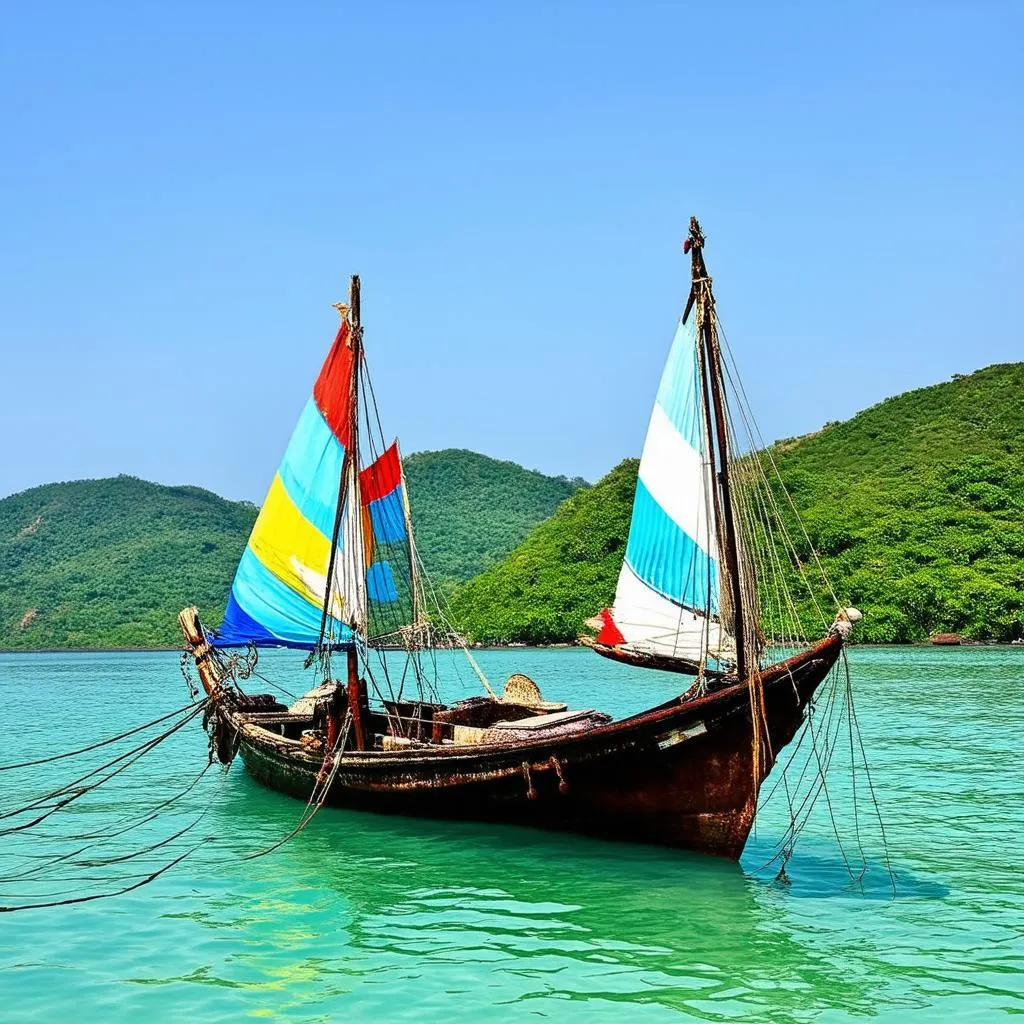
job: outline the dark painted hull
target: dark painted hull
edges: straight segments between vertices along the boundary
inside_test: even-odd
[[[579,642],[603,657],[633,667],[680,673],[695,676],[700,668],[697,664],[680,658],[663,656],[630,650],[620,646],[603,644],[591,637],[585,635],[579,637]],[[706,672],[707,678],[721,678],[721,672]]]
[[[700,698],[685,697],[635,716],[568,737],[506,745],[439,746],[399,751],[345,752],[327,795],[328,804],[392,814],[512,823],[696,850],[734,859],[739,858],[753,822],[757,796],[753,768],[750,696],[746,684],[736,684]],[[769,744],[762,743],[762,779],[802,723],[809,702],[841,653],[842,638],[831,635],[809,650],[762,673]],[[245,716],[222,707],[218,712],[239,734],[240,752],[251,775],[267,787],[308,800],[324,759],[247,721]]]

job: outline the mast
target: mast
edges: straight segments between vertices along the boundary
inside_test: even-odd
[[[360,279],[358,275],[353,275],[350,282],[349,297],[349,318],[352,340],[352,373],[350,399],[349,445],[346,454],[351,453],[347,459],[349,476],[348,486],[349,516],[355,518],[359,549],[363,550],[361,506],[359,496],[359,388],[362,335],[360,297]],[[364,688],[359,676],[359,661],[356,624],[352,622],[353,644],[346,650],[347,678],[347,689],[356,749],[366,750],[365,724],[363,720]]]
[[[691,217],[686,249],[691,249],[692,287],[687,312],[696,301],[698,341],[702,346],[707,377],[705,385],[711,394],[718,463],[716,472],[722,500],[717,503],[724,528],[725,554],[733,608],[738,677],[741,681],[746,677],[747,659],[742,590],[739,569],[739,545],[731,497],[728,436],[719,347],[714,325],[714,299],[702,252],[704,238],[697,218]]]
[[[345,446],[341,471],[338,483],[338,493],[331,539],[330,553],[327,565],[319,637],[316,650],[321,650],[327,637],[328,621],[333,615],[332,606],[334,602],[336,563],[342,526],[349,469],[352,459],[352,445]],[[349,307],[342,303],[335,303],[334,307],[340,315],[343,328],[346,323],[351,327]],[[351,401],[353,384],[351,378],[347,383]],[[306,667],[310,664],[313,654],[311,654]],[[329,672],[329,661],[327,667]]]
[[[350,417],[349,428],[349,448],[352,456],[349,465],[358,480],[359,462],[358,429],[359,421],[359,375],[362,341],[361,311],[360,304],[360,277],[352,274],[349,291],[349,306],[348,315],[351,333],[352,361],[352,373],[349,412]]]

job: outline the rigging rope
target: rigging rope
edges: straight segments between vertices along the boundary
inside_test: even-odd
[[[712,305],[715,327],[714,336],[725,356],[725,375],[736,402],[726,405],[728,443],[732,451],[744,451],[732,462],[737,471],[733,506],[759,566],[758,585],[753,594],[745,587],[747,600],[765,599],[773,632],[767,638],[775,647],[808,641],[803,617],[788,582],[794,576],[805,592],[815,617],[827,628],[828,620],[819,601],[819,587],[813,584],[786,520],[794,521],[821,583],[836,609],[843,609],[775,461],[758,430],[721,321]],[[767,796],[758,802],[764,806],[782,784],[786,797],[790,822],[769,862],[781,859],[780,874],[783,878],[797,838],[806,825],[815,806],[822,795],[844,865],[855,882],[862,880],[868,867],[860,827],[857,775],[863,769],[879,829],[886,867],[894,883],[881,816],[857,720],[847,658],[844,650],[827,687],[809,704],[806,724]],[[855,840],[860,859],[860,872],[855,872],[844,848],[827,779],[845,721],[850,758]],[[751,717],[762,724],[751,731],[756,784],[760,750],[759,734],[763,730],[768,741],[763,692],[756,699],[751,685]],[[732,410],[737,410],[747,444],[737,447],[738,433]],[[803,761],[795,787],[791,787],[790,772],[802,753]],[[815,727],[815,709],[827,708],[821,728]],[[781,491],[789,516],[784,515],[775,492]],[[786,573],[780,553],[784,553],[792,571]],[[741,583],[746,568],[740,559]],[[765,764],[770,767],[774,759],[770,752]]]
[[[194,708],[195,704],[191,702],[181,708],[157,718],[151,721],[119,734],[78,749],[30,761],[9,764],[0,766],[0,771],[8,771],[38,766],[73,757],[101,748],[153,727]]]

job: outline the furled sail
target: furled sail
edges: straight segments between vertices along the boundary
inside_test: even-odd
[[[718,553],[718,528],[702,392],[695,315],[680,321],[660,383],[641,458],[628,543],[612,609],[604,611],[597,643],[640,654],[669,658],[693,664],[694,670],[708,661],[727,662],[734,657],[732,641],[721,625],[721,578]]]

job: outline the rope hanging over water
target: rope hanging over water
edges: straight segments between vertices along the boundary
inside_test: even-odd
[[[45,852],[25,855],[20,863],[0,875],[0,885],[21,881],[37,884],[79,882],[74,889],[26,894],[0,893],[0,912],[56,907],[108,898],[136,890],[160,877],[209,840],[205,838],[183,852],[178,852],[152,870],[125,876],[108,871],[100,876],[61,875],[61,871],[83,869],[106,869],[142,859],[173,846],[190,834],[211,808],[209,804],[189,823],[155,839],[151,835],[138,847],[97,857],[95,850],[158,821],[161,815],[196,788],[211,766],[210,760],[186,786],[139,812],[135,810],[97,829],[55,836],[39,832],[44,822],[76,805],[123,775],[207,710],[207,701],[194,702],[135,727],[72,750],[2,766],[3,771],[11,772],[32,770],[61,761],[82,758],[165,724],[164,729],[71,779],[15,806],[0,808],[0,821],[18,821],[0,829],[0,837],[6,838],[30,832],[36,837],[33,850],[42,848]],[[97,883],[115,883],[115,887],[94,891]],[[48,843],[60,844],[57,852],[44,850]],[[69,843],[85,843],[70,850],[65,848]],[[7,849],[0,849],[0,853],[11,855]]]
[[[53,835],[39,832],[41,825],[125,774],[159,746],[213,708],[208,697],[76,749],[1,766],[5,772],[30,771],[62,761],[83,758],[164,725],[162,730],[99,764],[12,807],[0,807],[0,821],[17,821],[0,830],[0,838],[29,833],[37,836],[31,852],[23,853],[20,862],[0,871],[0,913],[63,907],[121,896],[151,884],[203,848],[218,841],[219,835],[205,835],[182,850],[181,846],[213,808],[215,795],[207,794],[205,805],[190,821],[154,838],[153,827],[197,789],[214,765],[217,746],[213,728],[206,765],[180,789],[150,805],[104,823],[98,828]],[[347,713],[333,749],[325,754],[324,765],[298,823],[285,836],[265,849],[242,855],[243,860],[259,859],[276,851],[307,828],[321,807],[339,770],[352,725],[352,714]],[[115,869],[146,861],[164,850],[173,855],[148,869],[126,874]],[[227,671],[250,674],[254,663],[223,659]],[[145,840],[132,848],[110,846],[137,832],[145,833]],[[46,889],[17,893],[9,888],[20,882]],[[227,765],[221,772],[218,793],[227,773]],[[0,854],[11,856],[12,852],[0,846]],[[54,842],[58,849],[45,849]]]

